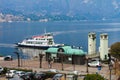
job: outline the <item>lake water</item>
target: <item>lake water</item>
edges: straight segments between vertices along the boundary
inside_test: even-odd
[[[87,52],[88,40],[88,33],[91,32],[95,32],[97,36],[97,49],[98,51],[99,43],[99,37],[101,33],[108,33],[109,41],[109,46],[114,43],[120,41],[120,23],[110,22],[104,22],[98,21],[94,22],[83,21],[79,22],[20,22],[4,23],[0,23],[0,54],[5,55],[11,55],[15,56],[14,52],[16,51],[15,46],[14,48],[14,43],[16,43],[22,41],[23,39],[34,35],[43,34],[46,29],[46,32],[52,32],[54,34],[54,38],[56,43],[61,43],[69,45],[72,45],[78,47],[82,47],[82,49],[86,52]],[[36,51],[35,49],[34,51]]]

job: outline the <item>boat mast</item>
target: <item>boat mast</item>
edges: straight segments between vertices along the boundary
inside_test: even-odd
[[[46,29],[45,27],[44,32],[46,35]]]

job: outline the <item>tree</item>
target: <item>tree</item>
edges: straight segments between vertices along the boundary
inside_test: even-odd
[[[112,44],[110,48],[110,53],[111,55],[119,60],[120,60],[120,42],[115,42],[117,43]]]

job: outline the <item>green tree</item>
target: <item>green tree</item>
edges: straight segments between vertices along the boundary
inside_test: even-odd
[[[105,78],[98,74],[87,74],[84,79],[85,80],[105,80]]]
[[[115,42],[117,43],[112,44],[110,48],[110,53],[111,55],[119,60],[120,60],[120,42]]]

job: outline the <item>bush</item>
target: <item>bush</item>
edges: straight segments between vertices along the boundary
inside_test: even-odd
[[[84,79],[85,80],[105,80],[105,78],[98,74],[87,74]]]

